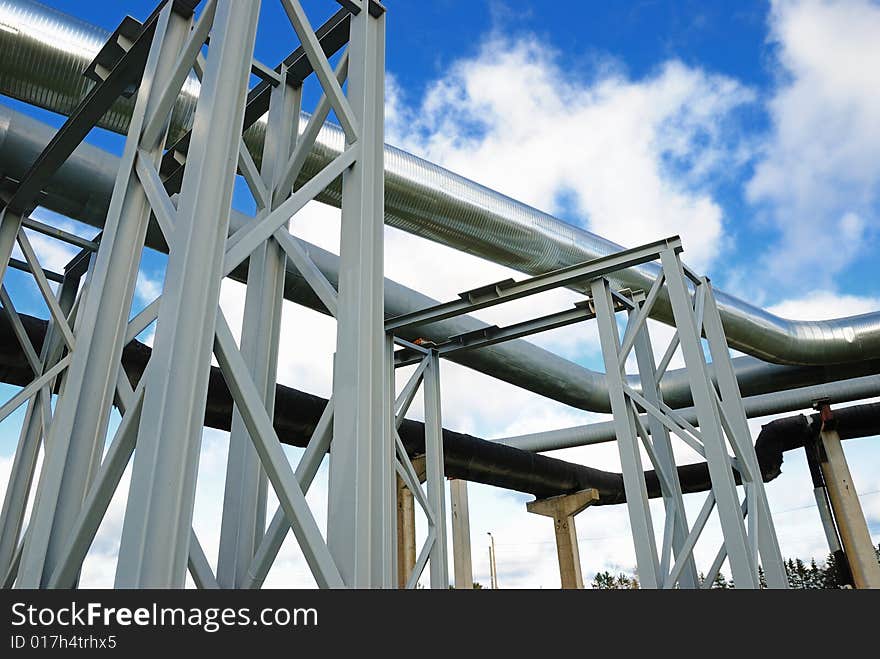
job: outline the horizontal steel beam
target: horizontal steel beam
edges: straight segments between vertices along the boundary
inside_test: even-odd
[[[585,283],[590,280],[657,259],[662,249],[670,248],[681,251],[681,240],[676,236],[622,251],[516,282],[509,279],[458,294],[461,299],[437,305],[418,311],[391,318],[385,324],[386,331],[392,332],[418,325],[423,325],[465,314],[562,287]]]

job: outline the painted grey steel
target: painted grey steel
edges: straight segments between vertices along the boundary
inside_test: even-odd
[[[385,14],[375,17],[364,10],[351,18],[347,98],[343,95],[323,54],[309,55],[324,90],[338,116],[343,117],[346,150],[360,148],[356,162],[342,174],[342,206],[336,349],[333,384],[335,408],[330,459],[327,540],[344,582],[351,587],[392,588],[395,582],[394,556],[396,508],[396,486],[393,443],[387,419],[383,278],[384,224],[383,132],[384,124]],[[308,54],[308,45],[317,50],[317,41],[297,3],[284,0],[284,5]]]
[[[757,566],[753,561],[747,546],[748,540],[739,510],[740,504],[727,450],[727,445],[713,397],[714,387],[706,370],[706,359],[700,337],[701,321],[695,321],[690,294],[686,285],[678,255],[673,250],[665,250],[660,254],[661,262],[674,315],[682,353],[689,376],[704,450],[712,482],[712,489],[733,577],[741,588],[758,588]]]
[[[538,274],[617,251],[621,247],[393,147],[386,147],[386,223],[531,274]],[[107,32],[26,0],[5,0],[0,6],[0,19],[18,31],[0,33],[0,49],[11,55],[0,66],[0,92],[61,112],[70,112],[90,84],[78,77],[105,40]],[[827,321],[799,321],[780,318],[734,297],[715,292],[730,346],[769,361],[797,364],[828,364],[880,356],[880,314],[875,313]],[[341,129],[325,124],[302,172],[308,177],[341,152],[345,141]],[[189,77],[172,115],[172,135],[181,135],[191,124],[199,84]],[[622,273],[615,285],[638,289],[654,279],[656,268],[645,266]],[[112,130],[126,131],[131,102],[121,102],[104,118],[104,125]],[[265,133],[265,120],[260,120],[247,132],[246,139],[258,153]],[[655,317],[668,323],[671,319],[669,305],[660,301]],[[338,189],[329,189],[319,199],[339,205],[341,198]],[[49,69],[60,73],[48,79],[38,73]],[[497,235],[509,236],[502,244],[495,239]],[[23,60],[31,66],[10,66]]]
[[[21,535],[28,497],[35,472],[39,449],[51,421],[50,387],[42,390],[28,402],[5,493],[0,521],[0,573],[6,573],[10,568]],[[51,318],[40,356],[40,371],[57,363],[62,353],[62,342],[56,333]],[[75,301],[82,278],[78,273],[65,278],[58,291],[58,302],[65,315],[69,315]]]
[[[746,495],[748,510],[748,535],[753,563],[761,565],[768,587],[778,589],[788,588],[787,573],[774,527],[757,457],[752,442],[744,407],[730,358],[730,353],[719,311],[708,279],[701,278],[700,287],[705,290],[705,304],[702,333],[705,334],[712,360],[717,390],[710,384],[710,390],[716,398],[720,420],[736,456]],[[760,575],[755,574],[760,587]]]
[[[609,284],[605,278],[598,278],[591,283],[591,293],[595,307],[601,346],[606,367],[609,389],[626,496],[630,527],[632,531],[640,585],[645,588],[659,588],[663,585],[649,504],[632,410],[626,397],[618,331]]]
[[[385,322],[385,330],[397,332],[412,325],[425,325],[475,311],[484,309],[564,286],[584,286],[587,281],[629,267],[633,267],[651,260],[657,249],[669,246],[670,238],[621,251],[541,274],[519,282],[509,279],[483,286],[459,294],[460,300],[440,304],[430,308],[391,318]],[[680,241],[676,238],[670,241],[680,246]]]
[[[813,491],[823,529],[829,549],[829,552],[833,554],[841,550],[841,546],[833,516],[828,500],[828,494],[825,487],[815,487]]]
[[[382,241],[385,202],[382,133],[385,17],[374,2],[351,18],[351,56],[332,71],[298,1],[282,0],[307,56],[345,132],[339,155],[312,172],[289,143],[296,135],[297,107],[288,108],[288,132],[259,166],[239,137],[260,3],[208,2],[191,35],[191,16],[178,14],[170,3],[155,17],[156,29],[111,206],[110,241],[102,239],[74,327],[56,299],[25,233],[9,221],[50,311],[58,333],[71,354],[52,369],[71,368],[61,396],[66,415],[53,417],[35,511],[23,545],[19,586],[70,584],[134,444],[131,428],[137,424],[138,442],[117,570],[118,587],[182,586],[187,565],[202,588],[218,585],[190,526],[212,348],[239,414],[232,432],[253,442],[253,453],[239,452],[246,472],[231,475],[230,497],[243,492],[244,505],[227,515],[248,542],[227,541],[224,584],[247,584],[253,567],[261,581],[266,560],[290,524],[321,587],[394,585],[394,473],[397,469],[429,516],[429,535],[407,584],[412,587],[429,560],[432,586],[445,588],[448,583],[438,351],[428,349],[422,371],[426,413],[427,495],[423,492],[395,428],[415,391],[406,387],[397,409],[389,376],[394,361],[384,319]],[[599,395],[610,395],[623,459],[640,576],[647,587],[686,584],[687,556],[702,526],[674,535],[680,491],[670,474],[670,451],[660,458],[655,446],[671,429],[706,458],[712,477],[712,507],[718,509],[725,538],[719,561],[729,557],[738,585],[756,586],[758,561],[782,566],[753,450],[719,312],[707,282],[681,265],[676,240],[637,250],[613,251],[584,263],[565,264],[521,283],[509,281],[471,291],[449,307],[390,320],[390,328],[400,330],[566,284],[580,291],[591,285],[610,386]],[[284,262],[289,258],[315,296],[338,318],[337,361],[335,370],[328,543],[324,542],[305,500],[302,482],[314,476],[315,453],[295,475],[279,444],[270,416]],[[125,320],[151,211],[171,252],[163,300],[132,321],[138,327],[159,312],[153,360],[136,394],[119,368],[119,350],[133,329]],[[669,361],[644,369],[640,391],[623,373],[627,351],[651,352],[637,330],[654,308],[659,318],[676,323],[700,431],[667,406],[657,382]],[[338,294],[307,251],[283,229],[288,218],[341,173],[342,238]],[[168,197],[158,176],[167,114],[193,58],[204,87],[195,114],[179,198]],[[249,260],[249,293],[254,351],[238,347],[218,306],[221,279]],[[639,439],[654,464],[671,508],[660,558],[657,551],[640,462]],[[236,163],[255,195],[261,212],[227,240]],[[142,416],[123,418],[125,443],[115,444],[102,465],[101,452],[112,396]],[[263,536],[261,476],[264,467],[281,501],[282,521]],[[617,271],[642,273],[649,302],[640,308],[620,288]],[[2,302],[35,372],[41,368],[8,297]],[[49,370],[21,391],[22,400],[48,386],[55,373]],[[634,313],[621,344],[614,314],[627,306]],[[747,499],[740,504],[732,477],[733,466],[743,475]],[[713,383],[701,342],[702,331],[707,337],[716,369]],[[207,60],[198,54],[209,23],[214,27]],[[502,262],[521,245],[514,238],[499,257]],[[653,420],[644,426],[637,407],[648,410]],[[662,271],[647,266],[660,250]],[[88,372],[82,361],[95,357],[99,367]],[[312,134],[323,135],[306,127],[299,155]],[[103,324],[96,317],[101,309],[114,317]],[[288,183],[307,181],[288,197]],[[274,250],[276,263],[267,267],[266,250]],[[347,96],[340,83],[350,68]],[[120,247],[123,231],[136,240]],[[40,414],[49,419],[47,393]],[[268,331],[255,324],[269,317]],[[333,187],[320,198],[333,201]]]
[[[418,503],[426,516],[428,529],[427,537],[409,574],[397,575],[398,581],[410,589],[415,588],[426,566],[430,563],[430,587],[437,589],[448,589],[448,554],[445,503],[445,466],[441,407],[439,357],[437,351],[420,347],[395,337],[389,331],[385,342],[387,397],[386,410],[390,436],[396,454],[395,469],[409,495]],[[422,391],[425,417],[424,453],[424,479],[413,464],[401,439],[398,430],[420,387]],[[399,393],[395,396],[394,372],[396,368],[394,344],[402,345],[422,355],[422,360]],[[396,544],[390,553],[396,564],[398,550]],[[427,482],[427,494],[422,490],[421,480]],[[404,562],[400,569],[410,569]]]
[[[440,357],[434,352],[427,358],[427,366],[423,377],[425,421],[426,475],[428,501],[434,516],[433,528],[435,536],[430,555],[430,583],[432,588],[445,589],[449,586],[448,571],[445,496],[446,483],[444,469],[440,381]]]
[[[249,588],[260,588],[266,577],[290,528],[290,523],[284,513],[283,508],[279,506],[258,546],[248,571],[244,587]],[[329,449],[332,437],[332,423],[334,411],[334,405],[332,397],[328,402],[317,424],[306,449],[295,471],[295,477],[304,494],[308,491],[325,455]]]
[[[128,403],[120,406],[123,416],[116,433],[84,500],[69,536],[65,538],[62,558],[55,567],[47,585],[51,588],[70,588],[75,585],[81,565],[87,553],[135,448],[138,427],[140,423],[143,401],[145,379],[133,393]]]
[[[222,313],[218,312],[214,351],[235,403],[238,408],[263,465],[303,552],[304,557],[320,588],[339,588],[345,585],[305,499],[303,492],[276,435],[271,421],[260,400],[259,394]]]
[[[91,480],[100,462],[110,410],[117,382],[127,314],[119,312],[131,305],[149,212],[145,197],[138,187],[129,185],[138,145],[136,134],[152,99],[152,85],[174,62],[176,51],[186,34],[189,21],[168,10],[161,15],[156,31],[166,48],[152,48],[146,64],[132,125],[135,136],[127,141],[97,259],[88,285],[89,291],[78,319],[77,333],[82,344],[72,352],[72,362],[67,374],[64,394],[59,401],[47,439],[48,451],[43,465],[17,585],[34,587],[45,583],[61,558],[61,546],[70,532]]]
[[[147,383],[116,573],[116,587],[183,587],[187,564],[200,444],[231,200],[250,65],[250,58],[240,54],[253,52],[260,2],[218,1],[202,84],[202,98],[195,111],[193,134],[178,205],[175,230],[166,271],[166,283],[157,322],[150,379]]]
[[[673,555],[684,561],[677,579],[682,588],[697,588],[699,581],[692,553],[684,551],[684,546],[688,533],[688,523],[669,431],[657,418],[649,417],[646,425],[649,431],[657,459],[666,475],[661,481],[667,524],[672,524],[672,528],[665,529],[663,549],[661,556],[661,572],[669,572],[668,563]],[[662,399],[658,388],[656,365],[649,332],[642,322],[640,327],[637,307],[629,311],[628,327],[634,327],[633,344],[638,370],[642,380],[642,393],[650,403],[658,405]],[[655,286],[651,290],[658,290],[659,286]],[[658,278],[658,284],[662,281]]]
[[[241,588],[245,585],[248,570],[265,532],[266,516],[266,477],[240,416],[235,412],[230,437],[217,572],[218,583],[223,587]],[[249,263],[241,346],[243,355],[260,390],[270,419],[274,413],[275,391],[286,257],[284,251],[276,242],[268,241],[252,252]],[[293,127],[300,110],[301,86],[294,88],[286,83],[286,74],[282,74],[282,82],[271,91],[267,148],[263,155],[260,179],[268,194],[265,205],[260,205],[256,220],[264,219],[287,195],[276,188],[280,168],[288,158],[296,137]]]
[[[46,224],[30,217],[22,217],[22,226],[37,232],[62,241],[89,251],[97,251],[98,247],[98,243],[83,238],[77,235]]]

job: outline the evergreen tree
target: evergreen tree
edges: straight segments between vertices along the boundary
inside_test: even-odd
[[[637,577],[627,575],[620,573],[616,576],[608,571],[604,571],[596,574],[591,584],[592,589],[638,589],[639,585]]]
[[[800,558],[786,560],[784,564],[791,589],[836,589],[843,588],[846,581],[846,567],[839,564],[834,554],[829,554],[824,561],[818,562],[815,558],[811,558],[808,565]],[[639,588],[638,578],[634,575],[630,576],[620,573],[616,576],[606,570],[596,574],[591,585],[597,589],[622,589]],[[713,589],[729,589],[736,588],[733,579],[728,580],[720,570],[711,584]],[[759,566],[758,570],[760,587],[767,588],[767,584],[764,570]],[[874,549],[879,563],[880,561],[880,544]],[[700,583],[705,580],[705,575],[700,571],[699,576]]]
[[[719,571],[716,576],[712,583],[711,589],[731,589],[731,584],[727,580],[723,573]]]

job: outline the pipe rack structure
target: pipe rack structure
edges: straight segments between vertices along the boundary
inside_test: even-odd
[[[773,588],[788,585],[763,486],[763,471],[749,436],[746,416],[801,409],[823,396],[848,401],[880,393],[880,313],[820,322],[784,320],[719,291],[681,262],[682,244],[676,237],[627,250],[383,143],[385,7],[376,0],[340,0],[330,20],[313,30],[299,0],[279,0],[299,40],[274,69],[253,58],[261,3],[232,0],[162,0],[143,23],[128,16],[111,35],[30,0],[0,0],[0,93],[68,116],[58,132],[6,108],[0,109],[0,260],[2,335],[19,347],[0,346],[0,379],[22,387],[0,410],[0,419],[27,405],[0,523],[0,578],[19,587],[71,587],[128,462],[133,468],[115,578],[117,588],[182,587],[188,570],[199,587],[260,587],[290,529],[320,587],[414,587],[426,570],[434,588],[448,587],[444,476],[473,473],[469,452],[481,452],[485,473],[505,460],[517,470],[506,485],[550,497],[553,488],[533,484],[537,468],[561,475],[589,469],[500,445],[491,449],[441,427],[440,363],[447,358],[577,408],[612,413],[609,424],[502,441],[531,451],[616,439],[624,472],[615,479],[617,501],[627,503],[641,584],[655,588],[701,587],[692,553],[710,516],[718,515],[724,540],[708,575],[728,561],[738,587],[760,587],[760,568]],[[383,222],[532,275],[481,286],[444,305],[383,277]],[[281,309],[284,298],[327,313],[338,323],[332,397],[307,419],[279,415],[277,395],[306,402],[309,395],[276,386]],[[202,425],[229,427],[230,442],[216,574],[191,527]],[[531,333],[595,319],[607,370],[599,374],[524,341]],[[503,328],[482,324],[467,313],[565,285],[584,299],[571,309]],[[329,254],[292,236],[288,223],[312,199],[342,208],[340,255]],[[413,565],[399,568],[396,552],[398,478],[424,511],[429,534]],[[709,492],[697,519],[689,524],[681,495],[687,491],[671,446],[678,440],[701,456]],[[168,253],[164,291],[136,314],[132,306],[139,265],[145,247]],[[8,270],[30,273],[48,310],[46,325],[17,311]],[[32,230],[77,246],[82,252],[60,274],[44,266],[27,235]],[[237,343],[218,304],[224,276],[246,283],[244,327]],[[327,453],[330,471],[326,541],[304,496]],[[83,239],[29,216],[40,205],[101,229],[97,238]],[[82,142],[95,125],[126,135],[124,151],[118,158]],[[673,339],[660,363],[654,362],[648,317],[675,327]],[[253,217],[231,209],[235,177],[243,177],[257,205]],[[311,113],[301,111],[303,82],[314,75],[324,92]],[[647,498],[660,494],[665,514],[662,537],[656,538]],[[306,447],[294,468],[280,446],[290,432]],[[422,387],[426,422],[414,425],[404,415]],[[393,370],[416,363],[415,374],[397,394]],[[132,340],[155,322],[154,348],[147,352]],[[281,504],[267,522],[266,499],[270,483]],[[111,408],[123,416],[105,452]],[[675,350],[681,350],[687,368],[667,370]],[[625,374],[628,354],[637,356],[638,375]],[[34,505],[25,527],[25,509],[35,479]],[[424,479],[411,458],[424,454]],[[731,360],[729,346],[750,355]],[[655,470],[643,473],[643,454]],[[325,122],[332,110],[340,126]],[[621,336],[617,315],[627,316]]]

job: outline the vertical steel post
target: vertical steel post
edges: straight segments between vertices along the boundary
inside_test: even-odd
[[[739,588],[759,588],[757,567],[752,561],[727,446],[712,391],[714,386],[708,375],[703,348],[684,274],[678,254],[673,248],[667,248],[662,251],[660,256],[670,301],[684,359],[700,430],[704,444],[704,450],[733,578]]]
[[[385,350],[383,271],[384,181],[383,143],[385,15],[373,16],[366,8],[351,18],[348,98],[357,122],[360,157],[342,177],[342,212],[336,358],[333,395],[336,405],[330,461],[330,486],[328,506],[328,545],[345,583],[352,587],[393,587],[395,574],[394,555],[395,482],[394,453],[387,421]]]
[[[141,83],[94,268],[77,322],[76,344],[46,441],[48,447],[42,468],[20,569],[19,585],[26,588],[44,585],[62,557],[58,555],[75,521],[90,481],[101,459],[110,410],[115,392],[128,317],[150,214],[149,204],[133,170],[140,145],[140,134],[146,114],[157,104],[163,82],[173,69],[192,22],[173,12],[169,3],[160,17]],[[150,154],[158,163],[162,148],[161,143],[152,147]]]
[[[217,582],[223,588],[242,588],[246,585],[248,569],[265,532],[266,476],[237,408],[233,416],[227,467],[217,573]],[[270,419],[274,413],[275,391],[286,260],[285,253],[275,240],[270,239],[259,246],[250,256],[241,343],[241,351],[264,400]],[[275,182],[287,160],[297,137],[302,88],[289,86],[283,74],[281,83],[272,89],[261,174],[269,194],[269,208],[259,208],[255,221],[259,221],[278,206],[287,196],[275,189]]]
[[[17,236],[21,228],[22,220],[21,214],[5,207],[0,215],[0,281],[4,281],[5,273],[15,245]]]
[[[627,507],[635,549],[640,585],[645,588],[662,588],[657,550],[637,436],[632,416],[633,411],[625,395],[624,388],[625,381],[619,361],[620,341],[609,285],[607,279],[601,278],[591,282],[591,290],[606,370],[606,375],[627,501]]]
[[[51,420],[46,418],[45,411],[52,402],[43,399],[49,389],[44,389],[34,396],[28,403],[0,515],[0,573],[5,574],[9,568],[17,547],[26,510],[26,506],[36,467],[41,441]],[[58,291],[59,306],[66,316],[70,315],[79,287],[81,275],[77,273],[73,276],[66,275]],[[53,330],[54,320],[50,317],[40,356],[44,370],[54,364],[61,353],[59,343],[60,339]]]
[[[730,442],[735,447],[737,456],[744,460],[748,468],[749,478],[741,474],[747,492],[751,492],[748,513],[753,531],[758,538],[750,537],[750,542],[759,550],[761,563],[767,584],[770,588],[788,588],[788,582],[786,570],[771,516],[759,465],[752,441],[747,419],[721,319],[710,283],[707,278],[702,278],[701,286],[705,287],[704,298],[703,330],[709,346],[715,378],[718,388],[720,405],[730,426]]]
[[[689,532],[682,494],[669,431],[658,419],[649,414],[648,426],[657,460],[663,467],[671,482],[672,491],[663,491],[664,506],[666,516],[674,515],[673,523],[672,554],[677,558],[682,551]],[[656,376],[656,365],[646,320],[645,325],[639,329],[634,344],[634,349],[642,385],[642,393],[648,401],[658,406],[661,401],[661,397]],[[682,570],[678,581],[681,588],[697,588],[699,584],[695,563],[691,554]],[[631,321],[637,314],[631,310],[630,315]],[[660,479],[661,486],[665,483],[665,479]]]
[[[434,517],[435,538],[430,554],[430,583],[432,588],[448,589],[448,569],[445,502],[445,483],[442,422],[441,411],[439,357],[433,350],[423,376],[425,428],[425,444],[427,499]]]
[[[260,2],[218,1],[178,206],[175,239],[170,248],[163,299],[157,323],[151,367],[147,384],[116,573],[116,587],[183,587],[187,565],[198,462],[233,187]]]

